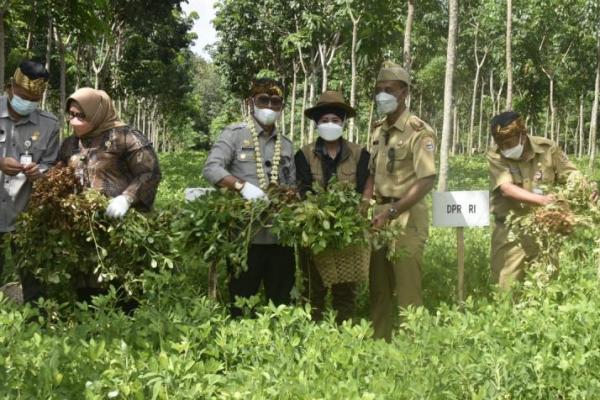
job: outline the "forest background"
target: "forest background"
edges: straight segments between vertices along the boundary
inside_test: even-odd
[[[160,152],[194,147],[208,147],[224,126],[241,118],[243,102],[250,80],[259,73],[281,78],[287,87],[287,100],[280,127],[299,146],[315,139],[314,126],[302,117],[302,110],[312,105],[324,89],[341,90],[360,114],[348,125],[347,138],[368,146],[372,123],[380,117],[374,114],[372,93],[376,73],[384,60],[394,60],[409,69],[413,78],[410,108],[433,126],[441,140],[441,181],[446,179],[448,156],[483,152],[489,143],[488,124],[492,116],[511,107],[524,115],[532,133],[556,140],[570,154],[595,159],[600,85],[600,6],[596,0],[537,0],[500,2],[485,0],[450,1],[434,0],[412,1],[325,0],[275,1],[222,0],[215,2],[217,42],[207,49],[212,59],[206,60],[190,51],[196,35],[191,29],[198,14],[182,12],[182,1],[48,0],[24,1],[4,0],[0,3],[0,91],[20,61],[28,57],[43,61],[51,72],[51,82],[41,106],[57,115],[64,128],[64,101],[78,87],[87,86],[108,90],[124,120],[144,131]]]

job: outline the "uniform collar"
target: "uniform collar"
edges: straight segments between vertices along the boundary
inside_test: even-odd
[[[410,116],[410,112],[408,108],[407,107],[404,111],[394,124],[391,126],[388,125],[387,118],[384,122],[382,128],[386,131],[391,129],[391,127],[395,127],[397,129],[402,132],[404,132],[406,124]]]
[[[252,117],[252,120],[254,124],[257,134],[258,132],[259,137],[261,136],[265,136],[262,134],[265,134],[263,127],[258,123],[254,117]],[[266,140],[268,140],[274,137],[276,137],[277,133],[277,126],[275,125],[271,134],[269,137],[265,137]]]
[[[32,113],[27,116],[22,116],[19,121],[13,122],[17,125],[22,125],[30,122],[34,124],[39,124],[39,110],[35,109]],[[3,95],[0,99],[0,118],[10,118],[8,107],[8,97]]]

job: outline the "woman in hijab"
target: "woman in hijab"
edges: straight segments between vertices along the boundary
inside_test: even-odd
[[[105,213],[111,218],[122,218],[132,206],[144,211],[150,210],[153,204],[161,176],[157,156],[150,143],[142,133],[126,125],[117,116],[110,98],[106,92],[89,88],[81,88],[72,94],[65,104],[69,122],[75,134],[65,139],[59,152],[58,160],[74,168],[76,175],[84,187],[91,187],[111,198]]]

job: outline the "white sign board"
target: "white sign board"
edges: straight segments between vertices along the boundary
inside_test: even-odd
[[[455,192],[433,192],[433,226],[442,227],[481,227],[489,225],[489,191],[457,191]]]
[[[186,201],[192,201],[196,199],[205,195],[206,194],[215,190],[214,188],[186,188],[184,191],[184,196]]]

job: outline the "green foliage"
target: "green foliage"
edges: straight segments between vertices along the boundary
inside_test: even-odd
[[[600,300],[594,266],[589,259],[574,263],[568,254],[560,277],[543,290],[535,288],[526,289],[518,305],[510,298],[495,298],[490,301],[468,301],[463,311],[445,305],[431,313],[422,309],[406,312],[404,328],[390,344],[370,339],[371,330],[366,322],[338,327],[329,322],[317,324],[311,322],[308,312],[301,308],[266,308],[259,311],[256,318],[233,321],[225,316],[225,310],[208,301],[169,273],[146,276],[148,297],[131,318],[111,309],[112,296],[96,298],[93,305],[80,305],[69,320],[51,320],[44,316],[57,305],[48,304],[40,311],[27,307],[19,309],[2,300],[0,305],[0,397],[15,399],[42,398],[160,398],[183,399],[212,398],[269,398],[288,399],[307,398],[408,399],[418,397],[438,399],[555,398],[593,399],[600,395],[600,384],[596,372],[600,362],[597,304]]]
[[[358,213],[361,197],[352,186],[337,182],[330,184],[327,190],[315,184],[314,192],[307,192],[306,199],[283,208],[273,221],[273,230],[282,242],[290,246],[299,245],[310,249],[316,254],[327,248],[341,249],[350,245],[367,243],[367,233],[370,226],[369,220],[364,216]]]
[[[236,272],[247,269],[247,256],[248,248],[254,236],[265,224],[266,212],[269,207],[269,203],[262,201],[247,202],[237,193],[223,189],[205,195],[184,205],[176,216],[173,226],[173,231],[176,236],[176,245],[186,256],[207,264],[212,263],[224,271],[228,265]]]

